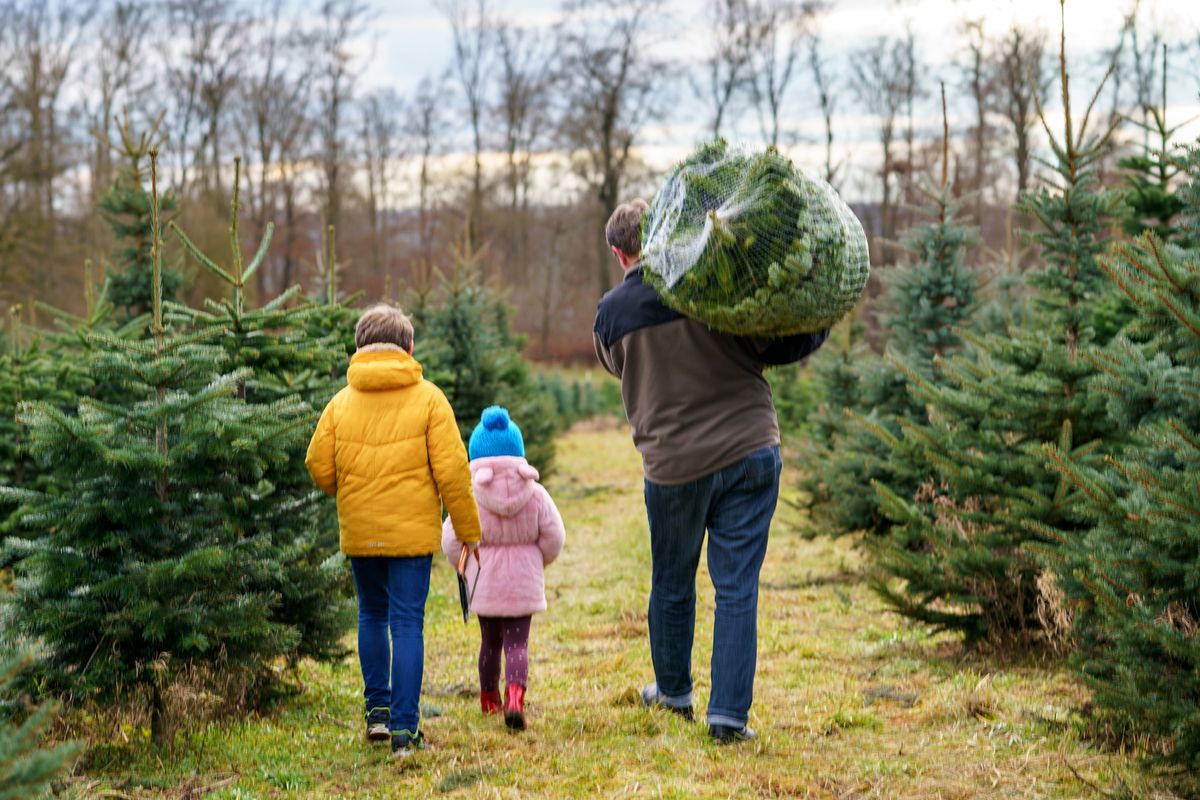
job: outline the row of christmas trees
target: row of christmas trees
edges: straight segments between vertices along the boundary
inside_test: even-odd
[[[265,688],[278,679],[279,668],[302,658],[330,659],[342,655],[341,640],[352,620],[347,568],[338,556],[332,503],[313,487],[302,462],[315,416],[343,382],[359,297],[341,297],[331,229],[325,237],[321,293],[309,298],[296,286],[264,305],[254,305],[245,290],[268,254],[271,226],[247,262],[240,242],[238,181],[232,198],[229,257],[221,263],[200,250],[179,227],[161,218],[177,205],[158,194],[151,136],[126,133],[122,146],[128,168],[100,204],[119,242],[101,290],[88,289],[87,312],[80,318],[46,307],[59,324],[56,333],[23,329],[14,308],[0,358],[0,642],[7,654],[0,666],[0,774],[26,789],[41,784],[73,750],[32,751],[46,712],[5,727],[3,717],[24,707],[14,689],[73,704],[122,703],[148,707],[153,740],[167,741],[167,693],[181,675],[209,690],[223,684]],[[493,402],[507,404],[522,421],[530,458],[548,471],[565,405],[589,406],[588,389],[541,385],[519,354],[520,340],[510,331],[505,306],[476,278],[476,254],[457,251],[450,274],[431,281],[411,298],[418,358],[449,398],[466,431]],[[167,237],[226,289],[196,309],[175,298],[184,274],[164,264]]]
[[[1051,139],[1050,175],[1043,187],[1021,198],[1017,210],[1031,220],[1041,266],[1024,274],[1023,287],[1000,287],[990,305],[979,302],[975,273],[964,264],[973,232],[959,220],[945,181],[929,193],[935,218],[906,238],[912,262],[896,271],[889,287],[888,350],[876,357],[846,328],[841,346],[827,348],[816,367],[825,402],[814,418],[804,460],[810,508],[820,528],[836,534],[865,530],[874,588],[896,611],[935,629],[958,631],[970,643],[1048,647],[1070,653],[1070,661],[1093,686],[1107,724],[1154,738],[1173,759],[1200,768],[1200,380],[1200,149],[1174,150],[1163,107],[1149,110],[1159,147],[1121,163],[1131,171],[1124,192],[1100,185],[1097,173],[1112,130],[1093,131],[1093,102],[1076,126],[1062,56],[1064,131]]]

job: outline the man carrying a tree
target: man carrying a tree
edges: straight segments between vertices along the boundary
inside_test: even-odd
[[[641,199],[619,205],[606,224],[606,240],[624,271],[624,281],[599,301],[594,327],[595,352],[604,368],[621,380],[622,397],[635,444],[643,459],[652,562],[652,585],[649,603],[649,639],[656,681],[641,691],[645,705],[666,707],[690,720],[693,716],[691,657],[695,623],[695,578],[706,529],[709,537],[707,562],[716,593],[710,697],[706,714],[711,737],[721,743],[753,739],[757,734],[747,725],[756,665],[758,580],[778,495],[781,466],[779,426],[764,368],[800,360],[821,346],[829,331],[765,340],[721,334],[668,308],[641,274],[641,224],[648,205]]]

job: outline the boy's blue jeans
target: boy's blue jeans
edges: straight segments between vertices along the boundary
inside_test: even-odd
[[[645,498],[650,530],[652,565],[652,584],[649,605],[649,634],[652,659],[660,698],[667,705],[680,707],[692,705],[691,654],[695,629],[696,574],[706,528],[709,536],[707,562],[716,596],[711,667],[712,689],[707,711],[708,724],[740,727],[747,723],[756,668],[758,583],[767,547],[769,527],[778,498],[781,463],[778,446],[759,449],[731,466],[687,484],[672,487],[645,482]]]
[[[364,695],[366,710],[381,707],[390,709],[390,729],[394,732],[405,730],[417,732],[419,722],[419,702],[423,673],[423,627],[425,606],[429,588],[432,559],[430,555],[415,557],[355,557],[350,559],[356,584],[359,602],[358,637],[359,656],[365,687]]]

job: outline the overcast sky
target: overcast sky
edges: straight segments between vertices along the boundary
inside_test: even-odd
[[[895,33],[911,20],[930,62],[944,63],[955,56],[958,22],[965,18],[983,18],[989,30],[999,34],[1015,20],[1036,23],[1057,34],[1060,10],[1057,0],[833,0],[823,27],[833,48],[848,51],[877,35]],[[398,3],[382,3],[374,26],[380,41],[379,58],[372,76],[383,82],[394,81],[405,87],[416,83],[424,73],[447,63],[450,55],[450,33],[445,19],[429,0],[404,0]],[[1132,0],[1069,0],[1065,8],[1070,50],[1093,51],[1112,45]],[[1193,0],[1142,0],[1143,20],[1175,34],[1190,32],[1193,40],[1200,26],[1200,3]],[[667,0],[675,29],[661,32],[663,39],[703,45],[704,0]],[[556,0],[491,0],[502,18],[521,25],[546,26],[555,20],[560,3]],[[685,37],[676,34],[689,26]]]
[[[935,99],[939,80],[945,80],[950,97],[952,124],[967,109],[953,62],[963,55],[962,20],[982,18],[987,32],[999,36],[1015,21],[1038,24],[1051,34],[1055,51],[1059,24],[1058,0],[834,0],[822,23],[824,49],[843,81],[851,55],[879,35],[898,35],[910,24],[917,36],[919,56],[927,66],[924,87],[928,95],[920,114],[931,131],[941,126]],[[368,87],[390,86],[405,95],[425,76],[444,71],[452,58],[449,25],[430,0],[381,1],[373,29],[372,54],[363,80]],[[1113,47],[1132,0],[1068,0],[1066,7],[1068,50],[1077,103],[1087,102],[1103,69],[1104,50]],[[1196,93],[1200,86],[1200,0],[1141,0],[1143,28],[1158,27],[1171,43],[1179,43],[1171,85],[1171,112],[1177,122],[1200,111]],[[702,58],[707,49],[706,0],[667,0],[670,17],[655,24],[649,35],[657,54],[683,62]],[[674,111],[642,138],[647,151],[671,159],[700,138],[708,112],[694,100],[686,86],[679,86]],[[816,143],[822,125],[806,70],[797,79],[785,106],[790,138],[796,142],[792,152],[799,162],[820,160]],[[870,120],[859,117],[843,82],[835,129],[842,157],[856,149],[854,161],[861,162],[873,136]],[[518,25],[548,27],[555,21],[561,0],[489,0],[500,16]],[[743,112],[732,138],[757,139],[759,130],[753,116]],[[1200,133],[1200,123],[1185,133],[1193,138]]]

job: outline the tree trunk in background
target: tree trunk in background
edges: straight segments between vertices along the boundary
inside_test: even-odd
[[[643,126],[662,114],[665,86],[671,74],[669,65],[650,56],[647,35],[652,31],[648,21],[663,10],[663,0],[573,0],[564,7],[565,19],[559,30],[556,48],[560,59],[557,69],[567,110],[560,129],[560,139],[565,149],[573,155],[573,169],[591,190],[592,197],[601,205],[597,212],[598,242],[603,244],[603,225],[621,198],[621,185],[630,165],[630,154]],[[607,246],[598,247],[597,286],[602,295],[612,286]]]

